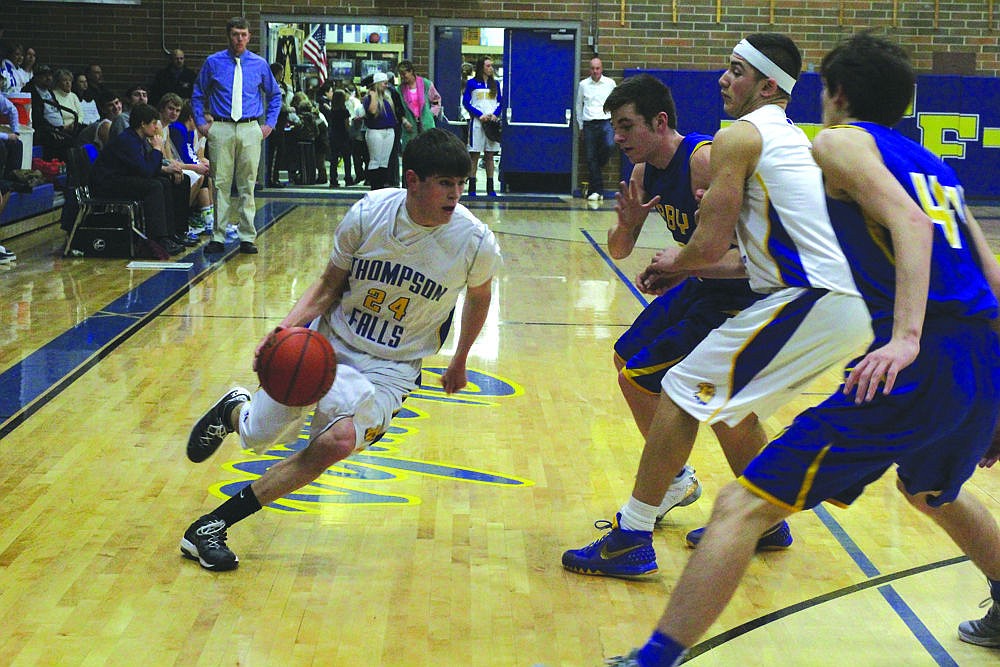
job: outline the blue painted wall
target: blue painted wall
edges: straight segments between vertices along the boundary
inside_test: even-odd
[[[918,78],[915,102],[909,114],[898,124],[897,129],[944,159],[955,170],[964,186],[968,199],[1000,199],[1000,107],[1000,78],[942,75],[922,75]],[[629,70],[624,71],[625,78],[644,72],[654,75],[670,86],[678,108],[678,123],[681,133],[698,132],[714,134],[728,118],[723,111],[717,82],[722,71]],[[800,77],[788,110],[789,116],[811,136],[821,128],[820,79],[819,74],[807,72]],[[630,165],[623,164],[623,175],[630,172]]]

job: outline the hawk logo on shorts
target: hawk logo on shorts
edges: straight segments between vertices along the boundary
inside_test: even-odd
[[[701,404],[706,405],[714,398],[716,391],[715,385],[710,383],[699,383],[695,395],[695,397]]]
[[[380,439],[384,434],[386,432],[384,428],[380,427],[371,427],[366,430],[364,438],[366,443],[373,443]]]

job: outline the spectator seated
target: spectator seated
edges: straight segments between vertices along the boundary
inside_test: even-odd
[[[91,194],[89,181],[90,169],[98,154],[96,146],[89,144],[69,149],[69,160],[67,164],[67,189],[73,196],[71,208],[76,208],[68,227],[64,255],[118,257],[136,257],[140,252],[140,240],[146,240],[142,201],[121,198],[99,197]],[[170,257],[154,253],[162,260]],[[67,222],[64,215],[64,229]]]

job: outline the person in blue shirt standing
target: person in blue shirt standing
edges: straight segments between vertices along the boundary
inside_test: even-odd
[[[247,49],[251,35],[247,18],[235,17],[227,22],[228,48],[210,55],[205,61],[194,85],[192,104],[197,129],[207,138],[215,189],[216,221],[212,241],[204,248],[207,254],[223,253],[226,227],[230,219],[230,192],[234,182],[239,196],[239,205],[236,212],[241,253],[258,253],[256,244],[254,189],[263,140],[269,136],[276,124],[281,106],[281,90],[271,71],[267,61]],[[266,102],[266,110],[261,98],[261,91]]]

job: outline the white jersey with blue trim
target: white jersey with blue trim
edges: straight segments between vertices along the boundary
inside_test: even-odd
[[[380,358],[398,361],[419,359],[437,352],[447,337],[458,297],[467,286],[477,287],[491,280],[503,261],[493,232],[463,205],[458,204],[448,223],[437,227],[422,227],[413,223],[405,209],[407,190],[387,188],[368,193],[352,207],[336,230],[331,260],[337,267],[348,271],[347,285],[340,301],[326,316],[333,331],[354,348]]]
[[[759,292],[768,293],[788,287],[818,288],[853,295],[859,294],[843,251],[834,232],[829,215],[821,171],[811,155],[811,145],[805,134],[788,119],[783,108],[775,104],[768,104],[738,119],[753,124],[761,135],[762,147],[757,165],[747,182],[743,205],[736,230],[743,261],[748,273],[751,288]]]

